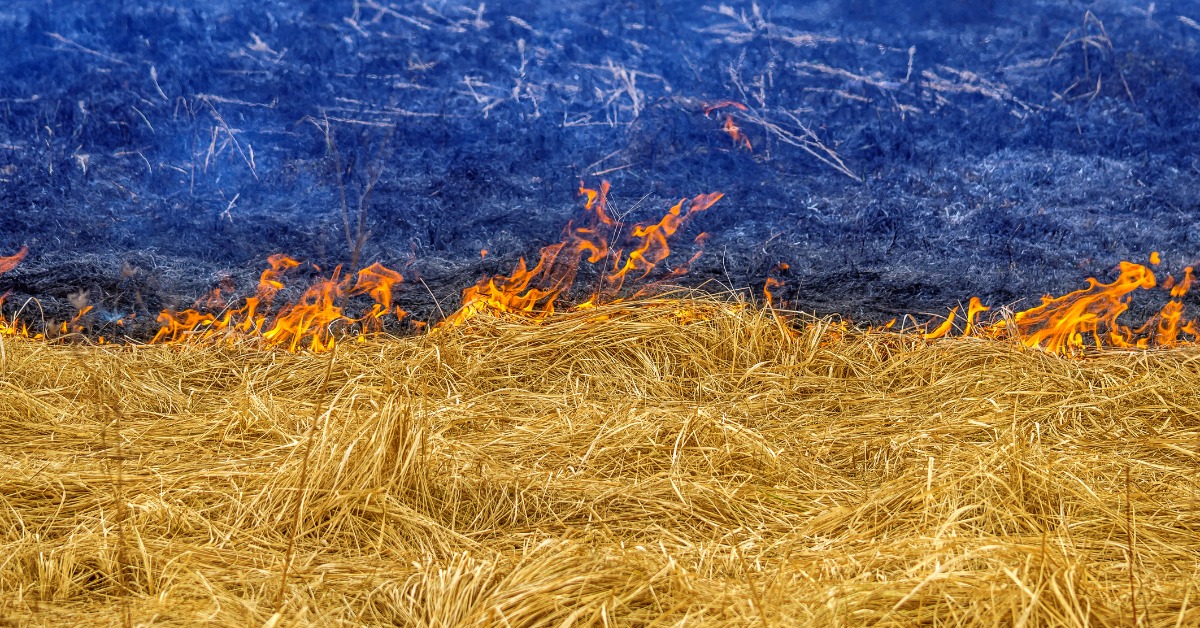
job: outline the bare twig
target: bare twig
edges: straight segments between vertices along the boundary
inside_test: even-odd
[[[357,197],[355,215],[351,218],[345,178],[347,174],[331,123],[331,119],[326,115],[319,121],[311,117],[306,118],[324,135],[328,153],[333,157],[338,189],[343,230],[350,256],[350,272],[356,272],[359,268],[362,251],[370,234],[368,230],[368,214],[372,192],[381,177],[385,155],[398,124],[396,120],[385,126],[390,130],[382,141],[374,158],[369,160],[368,171],[362,190]]]
[[[434,294],[423,278],[418,278],[420,282],[425,288],[430,297],[433,299],[435,306],[438,311],[440,316],[440,320],[446,320],[446,314],[441,306],[438,298]]]
[[[822,163],[860,183],[862,179],[849,168],[835,151],[824,144],[816,134],[805,125],[793,114],[785,112],[799,132],[791,130],[775,122],[756,112],[750,111],[739,115],[745,120],[757,124],[770,134],[786,144],[799,148]]]
[[[129,65],[127,62],[113,56],[88,48],[56,32],[46,32],[45,34],[51,38],[59,42],[67,45],[80,52],[101,58],[119,65]]]
[[[200,96],[199,99],[205,103],[209,108],[214,119],[218,122],[219,128],[225,132],[229,140],[250,170],[252,175],[257,181],[258,177],[254,160],[254,154],[252,146],[247,145],[248,152],[242,148],[241,144],[237,138],[236,131],[230,127],[213,103],[212,99],[206,96]],[[217,134],[215,128],[212,140],[212,145],[215,145]],[[210,146],[210,153],[214,150]]]

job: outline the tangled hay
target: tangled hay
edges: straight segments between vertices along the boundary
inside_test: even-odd
[[[771,313],[727,303],[679,300],[616,305],[555,317],[538,325],[479,316],[467,328],[340,347],[333,355],[290,354],[234,347],[80,347],[1,339],[0,623],[58,625],[85,623],[193,625],[399,624],[420,626],[616,624],[813,625],[1200,625],[1200,352],[1193,348],[1066,359],[1000,342],[963,339],[928,342],[901,334],[857,331],[819,320],[794,333]]]

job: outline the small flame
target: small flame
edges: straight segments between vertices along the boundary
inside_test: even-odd
[[[764,285],[763,290],[765,301],[768,307],[782,306],[782,303],[776,303],[773,290],[781,287],[785,285],[784,280],[774,275],[788,271],[791,266],[787,263],[783,262],[774,266],[769,273]]]
[[[722,130],[732,138],[735,146],[746,149],[748,151],[752,151],[752,146],[749,139],[735,122],[733,116],[729,114],[725,114]],[[710,116],[714,111],[731,107],[744,112],[748,111],[748,107],[740,102],[729,100],[724,100],[713,103],[702,103],[701,107],[706,118]]]
[[[968,304],[962,335],[970,337],[976,329],[980,327],[979,316],[991,308],[985,305],[976,297],[971,297]],[[957,306],[952,308],[942,323],[932,331],[921,334],[926,339],[934,339],[946,337],[953,331],[955,321],[961,308]]]
[[[773,277],[768,277],[765,282],[763,289],[766,304],[770,307],[776,306],[776,302],[771,288],[778,288],[783,286],[784,282],[780,279]]]
[[[393,306],[393,286],[403,282],[403,277],[400,273],[385,267],[377,262],[359,271],[354,285],[346,295],[351,296],[366,294],[375,302],[372,309],[368,315],[362,319],[365,325],[376,331],[381,328],[383,317],[389,314],[395,315],[397,319],[403,318],[407,313],[398,306]]]
[[[1181,283],[1175,284],[1172,282],[1173,286],[1167,286],[1170,290],[1170,295],[1174,298],[1178,298],[1187,294],[1191,287],[1194,281],[1193,267],[1185,267],[1185,273],[1184,278]]]
[[[82,319],[95,308],[91,305],[85,305],[79,309],[74,317],[69,321],[61,323],[58,332],[62,335],[83,333],[86,327]]]
[[[726,116],[723,131],[731,137],[735,145],[748,151],[752,151],[752,145],[748,138],[736,124],[731,116]]]
[[[922,333],[923,338],[928,339],[935,339],[942,338],[948,335],[953,328],[953,324],[959,310],[959,306],[954,306],[942,323],[931,332]]]
[[[971,297],[968,306],[967,318],[963,334],[965,336],[970,336],[978,324],[978,316],[991,308],[983,305],[978,297]]]
[[[29,337],[28,329],[24,323],[19,320],[8,321],[3,314],[3,306],[9,294],[0,294],[0,336],[14,336]],[[9,272],[16,268],[27,255],[29,250],[25,245],[16,254],[5,257],[0,257],[0,275]]]

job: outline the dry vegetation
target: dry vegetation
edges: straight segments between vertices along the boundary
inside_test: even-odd
[[[330,355],[291,354],[242,348],[62,346],[0,338],[0,419],[3,431],[0,524],[0,624],[302,624],[507,625],[625,624],[828,625],[1195,625],[1200,623],[1200,353],[1195,348],[1063,359],[1001,342],[962,339],[928,342],[895,333],[849,331],[825,320],[793,334],[770,313],[732,304],[680,301],[609,306],[533,324],[479,317],[466,328],[342,347]],[[281,606],[275,607],[289,547],[293,547]]]

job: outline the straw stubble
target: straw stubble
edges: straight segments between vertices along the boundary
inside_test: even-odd
[[[1003,342],[963,339],[928,342],[906,335],[853,329],[827,320],[781,325],[775,314],[732,303],[687,299],[620,304],[551,318],[539,324],[479,316],[464,328],[342,346],[331,369],[328,356],[225,347],[69,347],[5,340],[0,386],[0,496],[0,617],[23,624],[120,623],[127,604],[135,623],[491,625],[635,624],[1022,625],[1134,624],[1170,626],[1200,624],[1200,371],[1196,349],[1061,358]],[[112,413],[121,416],[120,487],[108,469]],[[281,612],[273,615],[289,543],[294,543]]]

